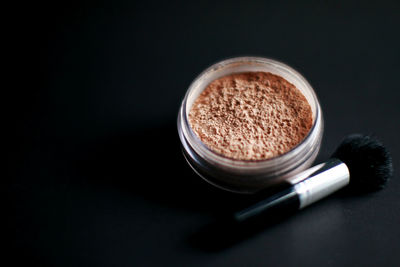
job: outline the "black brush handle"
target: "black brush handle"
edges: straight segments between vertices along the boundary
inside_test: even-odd
[[[255,220],[266,219],[271,216],[275,216],[282,213],[288,213],[293,212],[299,209],[300,205],[300,200],[293,186],[289,187],[269,196],[262,200],[253,204],[246,208],[240,210],[233,213],[232,219],[237,223],[241,223]]]

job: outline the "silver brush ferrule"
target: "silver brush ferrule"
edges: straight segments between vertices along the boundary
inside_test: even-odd
[[[289,182],[293,184],[295,190],[299,197],[300,203],[300,209],[301,209],[327,196],[350,183],[350,174],[346,164],[337,159],[330,159],[329,161],[315,166],[289,179]]]

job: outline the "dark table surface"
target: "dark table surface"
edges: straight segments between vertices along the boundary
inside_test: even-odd
[[[44,266],[315,266],[400,266],[400,178],[396,169],[400,166],[400,104],[400,5],[393,2],[380,1],[358,4],[345,1],[313,1],[305,3],[260,2],[159,2],[87,2],[35,3],[18,13],[14,21],[21,30],[12,34],[22,39],[15,46],[16,68],[22,75],[14,81],[15,91],[11,98],[13,133],[16,141],[11,141],[7,153],[10,181],[5,188],[11,210],[6,218],[12,238],[10,246],[16,255],[12,261]],[[351,133],[374,133],[391,151],[396,172],[385,190],[365,195],[337,194],[277,223],[266,225],[262,231],[216,252],[192,243],[192,238],[224,211],[240,203],[245,197],[221,191],[202,181],[188,166],[182,156],[176,128],[177,111],[190,82],[205,68],[219,60],[240,55],[253,55],[273,58],[285,62],[303,74],[313,86],[320,100],[325,118],[325,130],[322,148],[317,161],[327,159],[343,137]]]

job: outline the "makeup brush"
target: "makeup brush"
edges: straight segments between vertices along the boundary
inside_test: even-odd
[[[392,175],[393,172],[392,161],[388,151],[383,144],[374,138],[366,135],[354,134],[345,138],[329,160],[324,163],[315,166],[287,180],[289,186],[245,208],[233,213],[230,217],[231,222],[236,223],[243,223],[266,217],[271,216],[277,212],[281,212],[285,213],[303,208],[329,195],[342,188],[347,186],[351,192],[369,192],[381,189]]]

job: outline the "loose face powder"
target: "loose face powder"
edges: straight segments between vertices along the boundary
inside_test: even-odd
[[[303,140],[310,130],[313,122],[311,107],[302,93],[292,84],[280,76],[267,72],[247,72],[233,74],[217,79],[210,83],[194,102],[189,113],[189,122],[192,129],[204,144],[213,151],[228,158],[239,160],[263,160],[272,158],[286,153]]]

